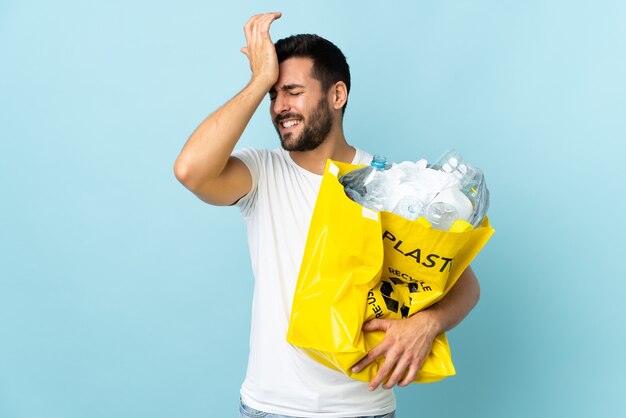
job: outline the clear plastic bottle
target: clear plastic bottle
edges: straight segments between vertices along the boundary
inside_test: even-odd
[[[392,212],[406,219],[411,220],[415,220],[424,215],[424,206],[423,202],[419,199],[415,197],[411,196],[405,196],[399,200],[397,204],[394,208]]]
[[[478,227],[482,222],[489,206],[489,192],[486,185],[482,171],[478,168],[467,164],[457,151],[452,149],[442,156],[434,163],[430,167],[444,172],[453,174],[459,181],[461,185],[461,190],[470,200],[472,204],[473,210],[468,220],[474,227]]]
[[[445,202],[432,202],[426,207],[425,216],[427,220],[431,223],[433,228],[446,231],[450,230],[453,223],[459,218],[457,210],[453,205]]]
[[[374,156],[370,165],[352,171],[340,177],[339,181],[344,187],[346,194],[354,201],[368,208],[379,211],[384,209],[384,205],[387,195],[385,172],[388,167],[385,156]]]

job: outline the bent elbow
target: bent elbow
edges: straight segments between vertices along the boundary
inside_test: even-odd
[[[475,292],[475,300],[474,305],[475,307],[478,303],[480,299],[481,293],[480,285],[477,281],[477,286]]]
[[[195,170],[187,164],[177,160],[173,167],[174,174],[177,180],[188,190],[195,194],[200,198],[208,203],[212,203],[204,198],[205,197],[199,195],[206,186],[208,180],[202,180],[198,175],[197,171]]]
[[[193,170],[188,166],[190,165],[182,161],[179,157],[174,164],[174,175],[179,182],[188,189],[191,190],[195,187],[193,177]]]
[[[473,279],[475,280],[472,280],[473,284],[472,288],[473,292],[473,307],[475,307],[478,303],[480,299],[481,293],[480,283],[479,282],[474,274],[472,272]]]
[[[184,185],[187,186],[189,182],[190,170],[188,166],[177,159],[173,167],[174,174],[177,180]]]

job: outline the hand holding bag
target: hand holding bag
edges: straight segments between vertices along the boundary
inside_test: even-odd
[[[290,343],[300,347],[315,360],[361,381],[371,381],[384,361],[379,359],[358,373],[353,373],[350,368],[384,339],[384,332],[363,332],[361,328],[364,322],[374,318],[400,319],[408,317],[440,300],[449,290],[494,232],[486,217],[480,227],[472,228],[469,224],[456,230],[442,231],[431,228],[422,218],[412,222],[390,212],[376,212],[361,206],[346,196],[337,178],[359,166],[328,160],[310,226],[293,302],[287,339]],[[425,360],[414,382],[433,382],[455,374],[446,334],[441,334],[434,340],[430,355]]]

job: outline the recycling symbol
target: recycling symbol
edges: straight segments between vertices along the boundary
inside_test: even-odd
[[[401,307],[399,301],[393,298],[394,285],[398,285],[407,286],[410,293],[415,293],[419,291],[418,284],[413,282],[407,283],[400,279],[394,277],[390,277],[391,282],[384,280],[381,281],[380,290],[387,309],[395,313],[399,310],[403,318],[409,317],[408,316],[410,308],[403,303]]]

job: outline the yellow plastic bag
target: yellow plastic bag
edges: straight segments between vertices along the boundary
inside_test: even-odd
[[[384,338],[384,332],[362,332],[362,323],[374,318],[400,318],[407,317],[441,299],[447,292],[494,232],[486,218],[481,227],[473,229],[469,224],[458,232],[447,232],[434,229],[422,220],[410,221],[389,212],[376,212],[363,207],[348,198],[338,180],[341,175],[360,167],[328,160],[310,226],[293,302],[287,339],[290,343],[303,348],[312,358],[355,379],[370,382],[385,359],[379,359],[357,374],[350,369]],[[430,354],[424,362],[414,382],[433,382],[455,374],[445,333],[435,339]]]

